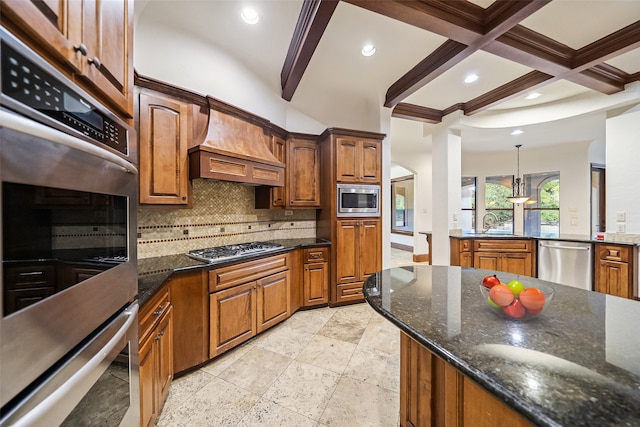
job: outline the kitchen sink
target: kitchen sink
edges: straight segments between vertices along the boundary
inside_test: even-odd
[[[513,236],[514,234],[513,232],[505,230],[491,230],[483,231],[469,230],[467,231],[463,231],[462,234],[465,235],[488,236]]]

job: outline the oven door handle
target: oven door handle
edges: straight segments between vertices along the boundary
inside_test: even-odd
[[[132,326],[137,320],[138,304],[134,303],[131,307],[124,311],[122,315],[127,317],[125,321],[102,348],[97,351],[93,351],[89,360],[53,391],[43,390],[36,391],[33,397],[37,402],[30,408],[11,414],[6,418],[0,424],[14,426],[46,426],[57,425],[63,422],[72,410],[107,368],[108,364],[100,365],[113,353],[122,350],[119,346]],[[37,401],[41,391],[45,397]],[[70,396],[77,398],[70,402]]]
[[[138,174],[138,170],[134,165],[111,152],[78,138],[56,130],[40,123],[17,114],[11,113],[5,110],[0,110],[0,122],[2,126],[18,132],[54,142],[86,153],[103,159],[122,167],[127,173]]]

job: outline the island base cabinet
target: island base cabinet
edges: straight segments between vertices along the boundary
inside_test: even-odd
[[[400,426],[405,427],[428,427],[432,426],[461,427],[529,427],[534,425],[465,376],[404,333],[401,333],[400,376]]]

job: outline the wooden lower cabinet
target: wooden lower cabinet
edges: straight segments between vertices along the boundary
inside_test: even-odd
[[[337,220],[336,263],[336,286],[333,291],[332,302],[338,303],[363,299],[362,286],[367,277],[381,269],[381,223],[380,219],[360,220]]]
[[[290,275],[289,270],[283,270],[252,281],[210,294],[210,334],[209,357],[214,357],[238,345],[265,330],[289,317],[290,313]],[[249,276],[260,276],[260,272],[256,270],[252,263],[246,263]],[[237,277],[241,275],[242,263],[232,276]],[[218,277],[218,274],[210,274],[210,277]]]
[[[144,305],[140,312],[139,321],[139,332],[140,336],[139,351],[140,411],[141,415],[140,422],[141,427],[153,426],[162,409],[167,396],[174,373],[173,364],[173,308],[169,301],[169,288],[165,285],[165,290],[161,291],[150,301]]]
[[[404,333],[401,333],[400,376],[400,426],[407,427],[453,426],[466,427],[529,427],[533,424],[477,384]]]
[[[327,304],[329,300],[328,290],[329,280],[329,248],[304,249],[303,282],[303,305],[307,307],[323,304]]]
[[[633,276],[634,264],[633,247],[598,243],[595,246],[595,280],[594,287],[595,291],[625,298],[633,298]]]
[[[533,240],[529,239],[462,239],[451,237],[450,242],[450,261],[452,266],[471,267],[535,277],[536,269],[536,246]]]

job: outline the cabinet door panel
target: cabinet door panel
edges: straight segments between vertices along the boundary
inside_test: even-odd
[[[188,179],[187,174],[188,168],[187,145],[190,130],[189,109],[187,105],[170,99],[140,93],[140,203],[165,204],[188,204]]]
[[[336,256],[337,262],[336,270],[337,274],[337,283],[349,283],[357,281],[360,276],[359,267],[358,251],[359,233],[359,221],[337,221],[337,228]]]
[[[158,356],[158,392],[159,400],[158,411],[159,413],[168,395],[174,372],[173,367],[173,317],[172,306],[168,309],[158,326],[157,342]]]
[[[82,74],[95,84],[95,86],[113,101],[125,112],[130,111],[131,104],[129,95],[133,83],[130,71],[132,56],[130,50],[131,43],[129,30],[132,10],[132,0],[125,0],[115,1],[83,1],[82,39],[87,49],[87,56],[83,58],[81,70]]]
[[[492,270],[496,271],[500,271],[501,254],[495,253],[485,252],[487,253],[475,253],[474,258],[474,266],[475,268]]]
[[[360,168],[358,152],[358,141],[344,138],[337,138],[336,163],[337,181],[354,182],[358,182],[360,173],[359,170]]]
[[[518,274],[526,276],[532,276],[532,269],[531,262],[532,258],[531,254],[527,253],[507,253],[502,256],[500,271],[504,271],[509,273]]]
[[[257,332],[259,333],[289,317],[290,296],[289,283],[289,271],[285,271],[264,278],[257,281]]]
[[[328,283],[329,279],[328,274],[328,262],[321,262],[319,263],[309,263],[304,265],[304,276],[303,280],[304,284],[304,305],[309,306],[328,302]]]
[[[461,252],[459,257],[459,261],[460,267],[472,267],[472,258],[470,252]]]
[[[319,147],[314,141],[302,140],[291,140],[289,147],[287,170],[290,177],[287,182],[289,186],[288,190],[289,204],[292,207],[320,207],[320,158]]]
[[[621,297],[627,298],[631,297],[629,290],[629,264],[624,262],[608,261],[600,261],[598,279],[598,287],[597,291]]]
[[[286,142],[283,138],[277,137],[273,137],[272,142],[272,152],[276,158],[282,162],[286,167]],[[286,203],[286,194],[285,187],[273,187],[270,189],[271,195],[271,199],[272,207],[285,207]]]
[[[358,246],[359,250],[360,272],[360,280],[364,280],[370,275],[380,270],[381,268],[381,235],[380,220],[373,220],[371,221],[362,221],[360,225],[360,241]]]
[[[363,141],[362,144],[361,177],[363,182],[375,183],[380,182],[381,176],[380,145],[378,142],[370,141]]]
[[[231,348],[252,337],[256,334],[256,282],[251,283],[215,293],[210,295],[210,308],[211,312],[210,327],[210,357],[213,357]]]
[[[155,365],[153,347],[154,335],[143,342],[139,348],[139,371],[140,393],[140,405],[141,427],[153,426],[157,414],[155,409],[156,403],[154,389],[154,373]]]

